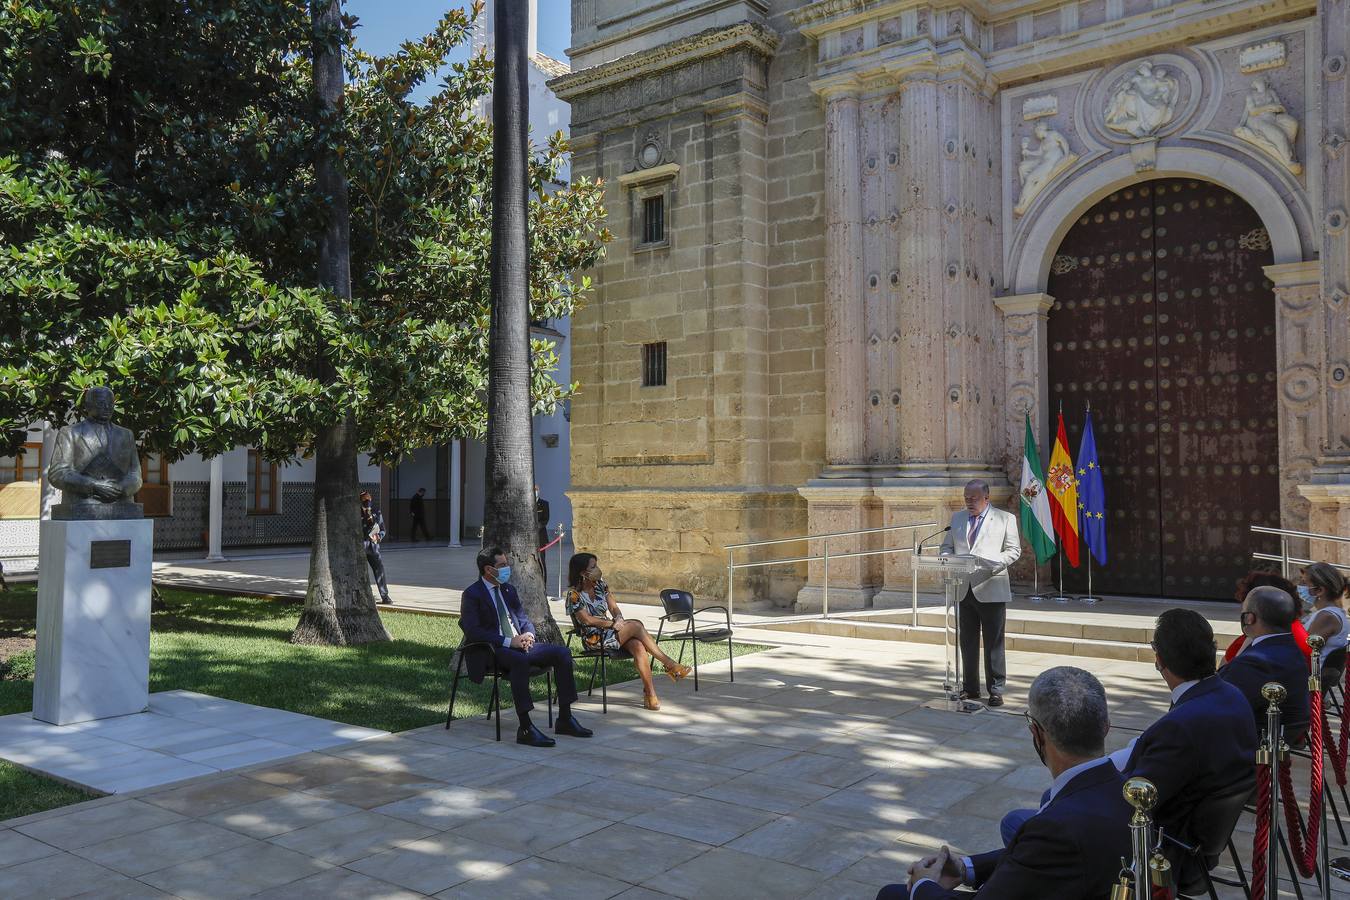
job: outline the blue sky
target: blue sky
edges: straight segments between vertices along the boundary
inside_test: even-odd
[[[377,53],[389,52],[405,39],[420,36],[431,30],[435,23],[446,10],[454,7],[467,8],[468,3],[451,0],[344,0],[344,11],[359,18],[358,42],[366,50]],[[565,50],[570,42],[570,0],[539,0],[538,42],[540,52],[566,62]]]
[[[430,31],[446,10],[457,7],[466,9],[470,3],[456,0],[344,0],[344,11],[359,18],[357,34],[358,45],[368,52],[383,54],[393,51],[404,40],[419,37]],[[538,0],[539,20],[537,27],[539,51],[566,63],[565,49],[570,45],[570,0]],[[436,83],[429,83],[413,93],[414,100],[423,101],[435,91]],[[467,57],[467,41],[462,51],[453,56],[452,61]]]

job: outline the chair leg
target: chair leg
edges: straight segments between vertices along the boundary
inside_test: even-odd
[[[1295,893],[1298,900],[1304,900],[1304,896],[1301,888],[1301,881],[1290,852],[1282,829],[1277,829],[1277,835],[1279,844],[1284,857],[1288,873],[1295,889]]]
[[[546,690],[548,709],[548,722],[550,727],[554,727],[553,704],[553,695],[552,670],[546,670]]]
[[[1242,866],[1235,847],[1230,836],[1228,843],[1228,849],[1246,900],[1252,900],[1250,890],[1245,873]]]
[[[734,683],[734,655],[731,636],[729,635],[727,639],[728,660],[730,681]]]
[[[692,644],[694,682],[695,692],[699,690],[698,658],[697,651],[698,641],[696,639],[691,642]]]
[[[587,693],[588,697],[592,696],[597,674],[601,664],[601,657],[597,657],[593,661],[592,671]]]
[[[495,708],[496,716],[496,741],[501,742],[501,724],[500,693],[499,689],[500,681],[500,675],[495,675],[493,681],[493,687],[488,714],[491,717]]]
[[[1338,808],[1334,801],[1334,797],[1330,786],[1330,782],[1324,780],[1324,789],[1327,802],[1333,814],[1340,835],[1341,845],[1347,845],[1347,836],[1339,812]]]
[[[599,658],[600,663],[602,698],[602,714],[607,714],[607,654],[602,652]]]
[[[456,696],[458,683],[460,675],[460,669],[458,665],[452,679],[452,686],[445,728],[449,730],[453,716],[453,712]]]
[[[1207,869],[1205,870],[1202,862],[1202,868],[1204,871],[1204,878],[1206,887],[1210,900],[1219,900],[1214,884]]]

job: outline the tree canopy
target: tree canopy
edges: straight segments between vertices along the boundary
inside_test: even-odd
[[[106,382],[118,395],[119,417],[147,448],[174,459],[192,451],[212,455],[243,443],[281,461],[312,447],[319,432],[355,410],[360,445],[382,461],[428,443],[483,433],[489,312],[491,125],[473,115],[473,102],[491,89],[491,64],[481,58],[447,65],[449,52],[467,36],[471,18],[457,9],[447,13],[432,33],[382,57],[361,52],[353,18],[319,38],[342,47],[348,72],[340,113],[325,117],[314,104],[309,47],[316,37],[304,4],[264,0],[10,0],[0,6],[0,372],[0,433],[12,448],[33,420],[66,421],[83,386]],[[532,319],[568,316],[590,287],[582,272],[598,259],[606,239],[600,184],[553,184],[568,149],[560,135],[534,146],[530,161],[530,298]],[[319,147],[337,150],[350,190],[352,299],[342,299],[317,287],[317,247],[329,205],[314,183]],[[547,341],[531,341],[534,411],[549,411],[571,389],[550,379],[556,360]],[[441,70],[447,73],[429,102],[415,103],[410,93]]]

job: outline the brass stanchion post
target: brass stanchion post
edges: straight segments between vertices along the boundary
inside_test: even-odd
[[[1278,900],[1279,843],[1278,839],[1280,802],[1279,797],[1280,785],[1279,772],[1282,754],[1282,741],[1280,719],[1280,708],[1287,697],[1286,689],[1276,681],[1263,685],[1261,692],[1268,704],[1265,742],[1258,754],[1258,763],[1269,764],[1271,784],[1269,808],[1270,836],[1267,848],[1265,894],[1267,900]]]

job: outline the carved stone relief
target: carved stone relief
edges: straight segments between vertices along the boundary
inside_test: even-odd
[[[1134,70],[1116,83],[1104,112],[1104,126],[1111,131],[1137,139],[1153,136],[1175,117],[1180,96],[1180,82],[1168,68],[1155,64],[1150,60],[1143,60]]]
[[[1302,165],[1296,160],[1295,143],[1300,127],[1298,120],[1288,112],[1275,90],[1266,77],[1260,76],[1253,79],[1247,96],[1241,121],[1233,131],[1234,135],[1262,150],[1295,175],[1302,174]]]
[[[1284,66],[1286,62],[1287,48],[1282,40],[1273,40],[1242,48],[1239,52],[1239,68],[1242,73],[1249,74],[1273,68]]]
[[[1021,160],[1018,166],[1018,176],[1021,188],[1019,199],[1013,211],[1016,216],[1022,216],[1034,200],[1052,180],[1074,163],[1079,156],[1072,152],[1065,137],[1042,122],[1036,125],[1034,133],[1039,145],[1032,149],[1030,138],[1023,138],[1021,144]]]

